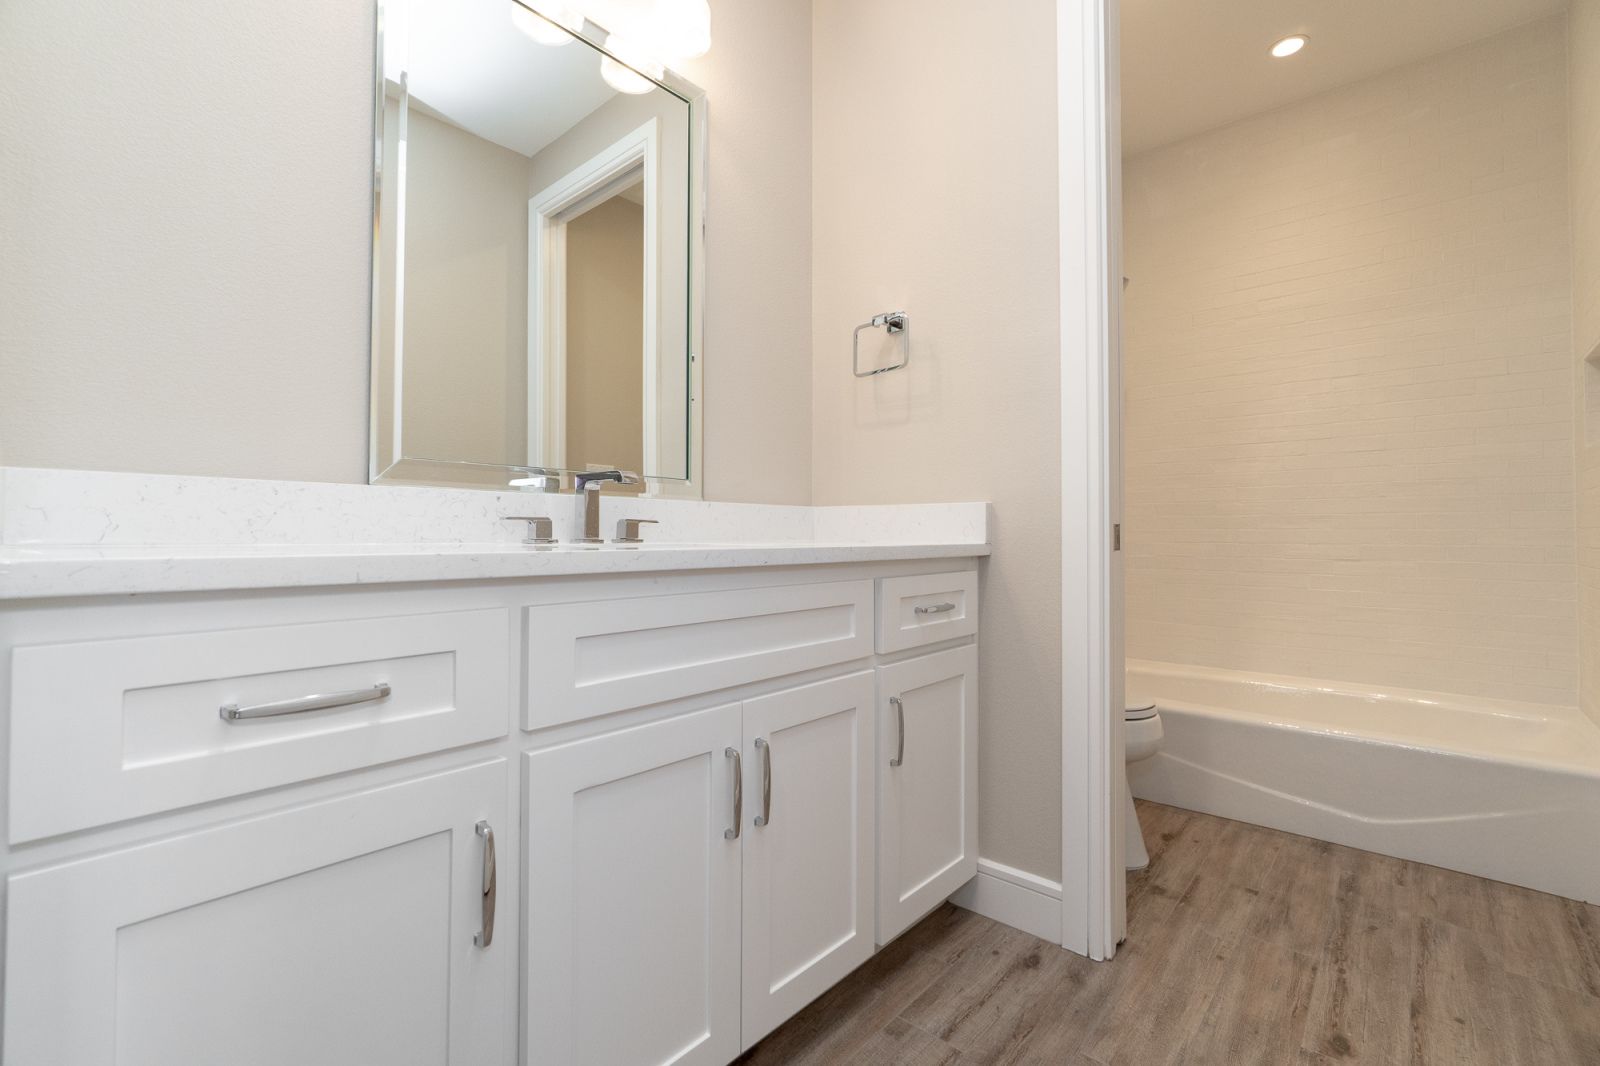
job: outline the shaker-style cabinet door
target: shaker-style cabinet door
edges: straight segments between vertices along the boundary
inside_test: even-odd
[[[969,646],[879,667],[877,782],[879,827],[877,939],[881,945],[901,933],[977,874],[977,649]]]
[[[526,754],[525,758],[526,1064],[539,1066],[723,1066],[739,1053],[740,800],[749,812],[749,794],[739,795],[740,706],[731,704]]]
[[[493,761],[323,800],[12,876],[9,882],[4,1040],[7,1062],[88,1066],[350,1066],[355,1063],[473,1066],[508,1063],[516,932],[513,919],[495,933],[493,906],[514,912],[515,902],[483,891],[492,871],[490,833],[507,828],[506,762]]]
[[[867,959],[873,952],[874,806],[872,788],[873,737],[871,724],[874,683],[870,670],[745,701],[744,712],[743,1046],[749,1047]]]

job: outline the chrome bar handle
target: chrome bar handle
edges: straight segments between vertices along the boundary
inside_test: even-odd
[[[898,696],[891,696],[888,701],[896,709],[898,738],[897,745],[897,754],[890,761],[889,766],[894,767],[902,767],[905,747],[905,718],[903,700]]]
[[[732,827],[724,831],[724,840],[737,840],[740,836],[742,824],[743,783],[742,778],[742,754],[738,749],[728,746],[725,750],[725,757],[733,759],[733,812]]]
[[[481,886],[482,931],[474,936],[474,944],[481,948],[488,948],[493,942],[496,911],[497,881],[495,835],[488,821],[478,821],[475,828],[476,834],[483,839],[483,862]]]
[[[754,819],[754,825],[758,827],[770,825],[772,776],[771,746],[765,739],[757,737],[754,742],[756,748],[763,753],[763,782],[762,813]]]
[[[954,610],[957,605],[952,602],[943,602],[933,605],[919,605],[914,608],[914,613],[918,615],[933,615],[947,613]]]
[[[365,703],[383,699],[391,694],[390,684],[384,682],[367,689],[313,695],[287,700],[242,707],[238,703],[225,704],[219,708],[219,716],[223,721],[230,722],[295,714]]]

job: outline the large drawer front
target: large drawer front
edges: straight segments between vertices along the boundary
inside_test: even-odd
[[[527,668],[525,728],[532,730],[862,658],[872,654],[873,582],[862,580],[561,604],[526,608]]]
[[[510,617],[507,607],[19,647],[13,651],[10,839],[21,842],[500,737],[509,729]],[[345,696],[351,701],[325,708],[251,718],[250,713],[323,693]],[[356,702],[383,684],[388,695]],[[238,708],[243,719],[226,720],[224,707]]]
[[[879,653],[891,653],[976,634],[978,619],[978,585],[976,570],[881,579],[877,647]]]

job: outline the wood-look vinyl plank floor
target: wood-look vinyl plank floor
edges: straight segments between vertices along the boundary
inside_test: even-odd
[[[1389,1066],[1600,1066],[1600,907],[1206,815],[1140,801],[1139,810],[1152,860],[1147,870],[1129,876],[1129,937],[1111,963],[1095,963],[950,904],[940,908],[742,1057],[743,1066],[1343,1066],[1350,1063]]]

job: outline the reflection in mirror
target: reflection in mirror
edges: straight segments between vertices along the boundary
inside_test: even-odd
[[[643,76],[595,47],[605,34],[591,24],[566,29],[511,0],[384,0],[381,34],[381,138],[373,322],[373,476],[502,487],[529,472],[617,467],[642,472],[660,489],[692,478],[691,389],[698,315],[698,193],[702,95],[670,74],[640,66],[660,81]]]

